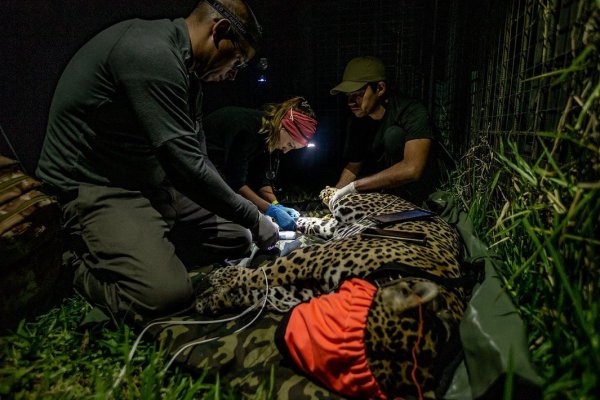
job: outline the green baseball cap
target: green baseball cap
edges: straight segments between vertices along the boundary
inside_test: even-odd
[[[330,94],[335,95],[341,93],[348,93],[353,92],[363,87],[366,83],[382,81],[386,80],[385,73],[385,67],[383,63],[380,59],[370,56],[363,57],[356,57],[349,61],[345,68],[343,75],[343,81],[332,89],[330,90]]]

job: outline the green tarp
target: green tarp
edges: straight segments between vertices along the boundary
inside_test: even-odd
[[[428,199],[427,205],[449,223],[456,227],[463,241],[465,252],[465,263],[481,264],[485,271],[485,278],[481,284],[476,285],[460,325],[460,333],[464,354],[464,359],[455,372],[451,383],[444,397],[450,400],[464,400],[484,398],[504,398],[504,387],[512,387],[513,398],[535,399],[541,397],[541,381],[530,362],[524,325],[510,299],[503,289],[497,273],[496,263],[500,262],[475,235],[472,223],[465,212],[461,211],[450,194],[445,192],[436,192]]]

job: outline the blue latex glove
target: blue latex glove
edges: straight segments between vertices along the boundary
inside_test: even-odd
[[[294,209],[287,207],[286,207],[279,203],[275,203],[277,204],[273,204],[278,208],[279,208],[283,210],[295,221],[300,217],[300,213]]]
[[[271,204],[266,211],[265,214],[270,217],[274,219],[277,224],[282,230],[291,231],[295,231],[296,227],[296,224],[293,218],[285,211],[280,207],[275,206],[277,205]]]

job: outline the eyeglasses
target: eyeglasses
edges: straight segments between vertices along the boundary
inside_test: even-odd
[[[235,32],[232,41],[234,45],[241,53],[231,68],[236,71],[246,68],[248,65],[247,53],[243,49],[241,45],[241,41],[239,36],[243,37],[250,43],[254,43],[254,38],[249,33],[242,22],[222,4],[216,0],[206,0],[209,5],[225,18],[229,20]]]
[[[238,55],[238,57],[234,63],[231,68],[236,71],[238,71],[247,67],[249,63],[247,59],[247,58],[242,55]]]

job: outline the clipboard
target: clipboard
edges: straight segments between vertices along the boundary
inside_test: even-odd
[[[368,217],[369,220],[375,223],[380,227],[384,227],[395,223],[418,220],[427,219],[435,216],[435,213],[430,211],[419,209],[415,209],[399,212],[386,214],[382,214]]]
[[[377,228],[367,228],[360,234],[365,237],[382,238],[386,238],[398,240],[425,246],[427,243],[427,237],[425,233],[417,232],[396,231]]]

